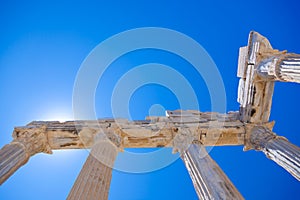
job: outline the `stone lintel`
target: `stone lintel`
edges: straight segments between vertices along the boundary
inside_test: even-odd
[[[95,141],[97,133],[105,133],[109,139],[115,143],[119,143],[119,149],[130,148],[172,147],[174,139],[179,132],[187,132],[192,135],[194,143],[200,143],[206,146],[240,145],[244,145],[245,137],[245,128],[243,123],[238,120],[238,112],[230,112],[225,114],[209,112],[189,111],[172,111],[168,117],[149,117],[145,120],[133,121],[129,121],[122,119],[118,119],[114,120],[110,119],[71,121],[64,122],[48,121],[34,121],[25,126],[15,128],[14,135],[18,135],[18,138],[27,138],[30,134],[33,136],[37,133],[42,133],[46,136],[50,149],[76,149],[91,148]]]

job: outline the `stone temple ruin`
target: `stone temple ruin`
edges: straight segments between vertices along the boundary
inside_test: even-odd
[[[68,196],[68,199],[108,199],[108,195],[114,162],[117,155],[123,148],[162,147],[173,147],[173,152],[179,152],[192,180],[199,199],[243,199],[243,197],[215,161],[205,152],[205,146],[243,145],[245,150],[253,149],[262,152],[269,158],[286,170],[300,182],[300,149],[288,141],[285,137],[279,136],[272,131],[274,123],[269,121],[273,92],[275,81],[292,82],[300,83],[300,55],[273,49],[268,40],[256,32],[251,32],[249,36],[248,45],[240,48],[237,75],[240,79],[238,90],[238,101],[240,105],[239,111],[224,114],[212,112],[201,112],[192,110],[186,111],[179,110],[173,111],[167,111],[167,116],[163,117],[150,116],[141,121],[129,121],[125,119],[106,119],[59,122],[55,121],[33,121],[25,126],[15,127],[12,142],[4,146],[0,151],[0,184],[7,180],[13,173],[28,161],[31,156],[41,152],[48,153],[58,149],[74,149],[91,148],[90,153]]]

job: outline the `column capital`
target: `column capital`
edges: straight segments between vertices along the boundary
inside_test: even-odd
[[[262,151],[267,157],[275,162],[289,172],[293,176],[298,180],[300,180],[300,148],[296,146],[291,143],[284,137],[278,136],[266,127],[258,126],[252,127],[252,129],[248,140],[252,148],[256,150]]]
[[[276,80],[286,82],[295,82],[300,83],[300,55],[292,53],[281,52],[279,53],[269,54],[265,55],[258,65],[257,66],[256,71],[259,76],[268,80]]]
[[[121,150],[122,146],[122,139],[120,135],[115,132],[117,131],[113,130],[109,130],[104,133],[105,132],[100,132],[95,135],[94,145],[93,146],[100,142],[107,142],[111,143],[111,145],[115,146],[119,151],[123,151]]]
[[[92,147],[90,152],[90,156],[92,156],[100,162],[110,168],[113,168],[114,162],[117,155],[120,150],[121,144],[121,139],[119,135],[113,132],[111,132],[105,133],[101,132],[95,135],[95,141]]]
[[[174,138],[172,142],[173,144],[173,149],[172,153],[176,153],[179,152],[181,154],[185,152],[193,142],[194,140],[194,136],[191,130],[190,130],[186,128],[176,128],[176,132],[178,132]]]
[[[266,144],[271,140],[276,139],[274,138],[278,137],[277,135],[267,128],[263,126],[254,126],[251,131],[249,140],[252,147],[253,148],[257,150],[262,150],[260,149],[265,148]]]
[[[49,145],[47,136],[46,131],[46,126],[42,126],[38,128],[34,126],[31,128],[23,129],[15,128],[12,137],[13,135],[14,141],[13,139],[12,143],[20,143],[24,145],[27,153],[31,156],[37,153],[43,152],[45,153],[52,154],[52,151],[50,145]]]

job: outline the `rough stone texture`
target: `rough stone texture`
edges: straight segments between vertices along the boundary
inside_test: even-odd
[[[133,121],[128,121],[124,119],[103,119],[91,121],[81,120],[83,121],[69,121],[65,122],[51,121],[35,121],[30,123],[26,126],[16,127],[13,133],[13,142],[0,150],[0,178],[2,183],[20,167],[27,162],[30,156],[40,152],[51,153],[51,150],[62,149],[70,149],[91,148],[99,138],[100,135],[116,145],[119,151],[128,147],[172,147],[175,145],[174,151],[186,149],[190,143],[200,143],[209,146],[232,145],[244,145],[246,129],[243,123],[239,121],[237,112],[231,112],[224,114],[211,112],[187,111],[175,110],[177,111],[168,111],[168,117],[148,117],[147,120]],[[14,146],[16,153],[9,154],[8,151]],[[187,143],[182,144],[181,142],[186,140],[187,137],[189,139]]]
[[[117,147],[110,142],[109,141],[101,140],[94,145],[84,165],[73,186],[67,198],[69,200],[76,200],[80,199],[85,200],[87,199],[92,200],[107,200],[112,176],[112,167],[118,152]]]
[[[240,117],[241,121],[259,124],[268,122],[270,114],[275,80],[300,83],[300,55],[291,53],[287,54],[286,51],[280,51],[273,49],[269,41],[263,36],[256,32],[251,32],[249,36],[248,46],[240,48],[239,54],[238,69],[237,76],[240,78],[238,92],[238,101],[240,104]]]
[[[60,122],[56,121],[35,121],[23,127],[16,127],[13,134],[14,141],[0,149],[0,185],[20,167],[28,161],[29,157],[39,152],[50,153],[52,149],[66,149],[93,148],[67,199],[107,199],[111,174],[111,168],[118,151],[128,147],[174,147],[174,152],[179,151],[189,171],[199,197],[205,199],[243,199],[226,176],[217,165],[209,156],[203,157],[197,144],[205,146],[244,145],[244,149],[254,149],[262,151],[271,159],[283,167],[299,180],[300,149],[289,143],[285,138],[277,136],[269,130],[273,128],[274,123],[269,122],[274,86],[274,80],[300,83],[300,54],[288,54],[284,51],[274,50],[266,38],[255,32],[249,34],[248,46],[240,48],[237,74],[240,79],[238,91],[239,112],[230,112],[226,114],[211,112],[202,112],[190,110],[186,111],[179,110],[173,111],[167,111],[167,117],[158,117],[152,116],[140,121],[128,121],[124,119],[107,119]]]
[[[267,157],[274,161],[286,170],[298,180],[300,181],[300,148],[290,143],[286,138],[278,136],[265,127],[257,126],[252,129],[250,137],[250,142],[254,149],[264,152]]]
[[[27,126],[26,129],[19,128],[15,128],[13,135],[14,141],[17,142],[21,143],[25,146],[26,150],[30,155],[30,156],[41,152],[52,154],[51,148],[49,145],[47,136],[46,131],[46,126],[41,125],[37,130],[35,126]]]
[[[180,132],[189,132],[192,136],[194,141],[209,146],[236,145],[244,145],[245,135],[245,129],[244,124],[237,119],[239,113],[233,112],[225,114],[207,112],[205,113],[197,111],[179,111],[170,111],[169,116],[165,117],[149,117],[145,120],[135,121],[104,119],[93,121],[70,121],[64,122],[42,121],[35,121],[30,123],[26,126],[15,128],[15,132],[18,132],[21,138],[23,133],[27,135],[31,132],[42,132],[47,138],[50,149],[71,149],[90,148],[94,143],[96,133],[105,133],[109,139],[113,141],[119,143],[120,148],[153,147],[172,147],[175,136]],[[113,131],[116,135],[110,135]]]
[[[194,140],[193,134],[187,129],[179,129],[178,131],[179,133],[174,137],[173,144],[173,153],[179,152],[183,152],[186,151],[193,142]]]
[[[270,140],[274,140],[277,136],[277,135],[266,128],[264,127],[258,126],[254,126],[256,127],[253,127],[250,133],[250,143],[254,149],[259,150],[261,150],[265,148],[268,142],[270,142]]]
[[[200,146],[196,144],[192,144],[187,151],[186,151],[180,156],[185,164],[192,179],[193,184],[199,199],[206,200],[210,200],[212,199],[217,200],[232,199],[239,200],[244,199],[232,183],[221,169],[213,159],[209,156],[205,150],[205,148]]]
[[[4,146],[0,151],[0,185],[6,180],[18,169],[26,163],[32,155],[42,152],[47,153],[52,153],[51,148],[48,143],[47,135],[43,126],[37,129],[29,126],[25,129],[20,129],[16,128],[13,133],[14,140],[9,144]]]
[[[248,123],[268,123],[271,109],[273,92],[274,88],[274,81],[269,81],[263,78],[256,73],[257,69],[257,65],[265,56],[277,54],[282,53],[274,50],[267,39],[256,32],[251,32],[249,36],[248,45],[249,46],[240,48],[239,60],[238,65],[238,71],[237,76],[240,78],[238,90],[238,101],[240,104],[240,121]]]

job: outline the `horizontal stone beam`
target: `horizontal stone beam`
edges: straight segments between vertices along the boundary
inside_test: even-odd
[[[167,117],[149,117],[145,120],[137,121],[128,121],[124,119],[103,119],[90,121],[85,120],[61,122],[55,121],[34,121],[25,126],[19,127],[15,127],[14,132],[15,140],[30,132],[43,132],[47,137],[47,142],[51,150],[62,149],[77,149],[90,148],[94,143],[95,135],[100,132],[104,133],[112,140],[116,140],[112,133],[116,133],[121,139],[120,148],[156,147],[172,147],[175,136],[182,130],[186,130],[192,134],[194,143],[200,143],[206,146],[239,145],[244,145],[245,135],[245,131],[244,124],[239,121],[237,112],[231,112],[227,114],[193,111],[169,111]]]
[[[211,112],[185,111],[178,110],[176,111],[168,111],[166,117],[149,117],[145,120],[135,121],[130,121],[123,119],[80,120],[63,122],[55,121],[34,121],[25,126],[15,127],[13,134],[13,141],[9,144],[0,149],[0,185],[19,168],[27,162],[29,158],[37,153],[52,153],[52,150],[65,149],[80,149],[91,148],[99,138],[98,135],[103,135],[116,145],[121,152],[123,148],[158,147],[173,147],[174,152],[178,151],[176,146],[183,136],[189,138],[189,142],[194,143],[198,143],[207,146],[238,145],[244,145],[246,132],[244,124],[238,120],[238,112],[231,112],[224,114]]]

